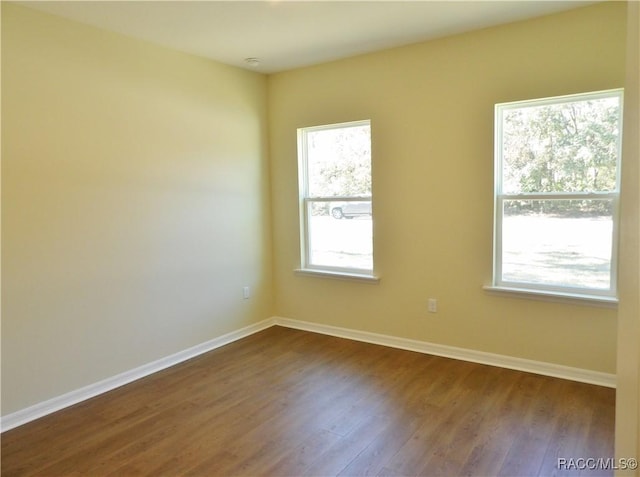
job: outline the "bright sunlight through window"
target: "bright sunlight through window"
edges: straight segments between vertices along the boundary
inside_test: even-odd
[[[498,288],[516,288],[557,294],[616,297],[617,218],[619,201],[622,100],[622,90],[609,91],[495,105],[495,203],[494,286]]]
[[[371,169],[371,133],[369,120],[298,129],[298,146],[299,162],[302,268],[308,270],[316,270],[361,275],[373,275],[373,263]]]

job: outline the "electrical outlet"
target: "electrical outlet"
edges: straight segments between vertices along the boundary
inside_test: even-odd
[[[434,298],[429,298],[428,301],[428,306],[427,308],[429,313],[436,313],[437,311],[437,300]]]
[[[244,286],[243,289],[243,299],[249,299],[250,297],[250,287],[248,286]]]

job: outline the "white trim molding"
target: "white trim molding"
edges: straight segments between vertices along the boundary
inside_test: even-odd
[[[346,280],[357,281],[374,284],[378,284],[380,282],[380,278],[375,275],[359,274],[348,272],[340,272],[316,269],[297,269],[293,271],[296,275],[329,278],[341,280]]]
[[[4,416],[0,417],[0,428],[2,432],[6,431],[94,397],[155,373],[245,337],[273,326],[273,319],[267,319],[221,336],[187,349],[103,380]]]
[[[619,301],[617,297],[607,296],[578,294],[576,293],[572,294],[563,292],[555,292],[521,288],[516,288],[488,285],[483,287],[487,293],[502,296],[560,303],[576,305],[594,306],[604,308],[617,309]]]
[[[276,325],[301,330],[422,353],[533,373],[548,376],[614,388],[616,387],[616,375],[549,363],[461,348],[404,338],[297,320],[276,316],[226,334],[182,351],[73,391],[26,408],[0,418],[0,428],[2,432],[9,430],[112,390],[220,347]]]
[[[280,317],[274,317],[272,322],[276,325],[329,335],[359,341],[422,353],[527,372],[612,388],[616,388],[616,375],[607,373],[566,366],[557,364],[526,359],[462,348],[380,334],[296,320]]]

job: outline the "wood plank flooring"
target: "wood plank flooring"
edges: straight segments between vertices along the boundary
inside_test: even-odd
[[[612,470],[575,470],[558,468],[558,458],[612,458],[613,452],[615,390],[611,389],[379,346],[274,326],[266,330],[116,390],[2,434],[2,476],[260,476],[473,476],[613,475]]]

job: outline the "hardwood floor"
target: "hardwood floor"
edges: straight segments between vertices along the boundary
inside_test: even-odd
[[[614,475],[612,470],[583,471],[558,468],[558,458],[612,458],[613,450],[615,391],[611,389],[277,327],[271,328],[106,394],[2,434],[2,476],[162,476],[191,475],[341,476],[362,475],[395,476],[434,475],[452,476],[465,475],[490,476]]]

